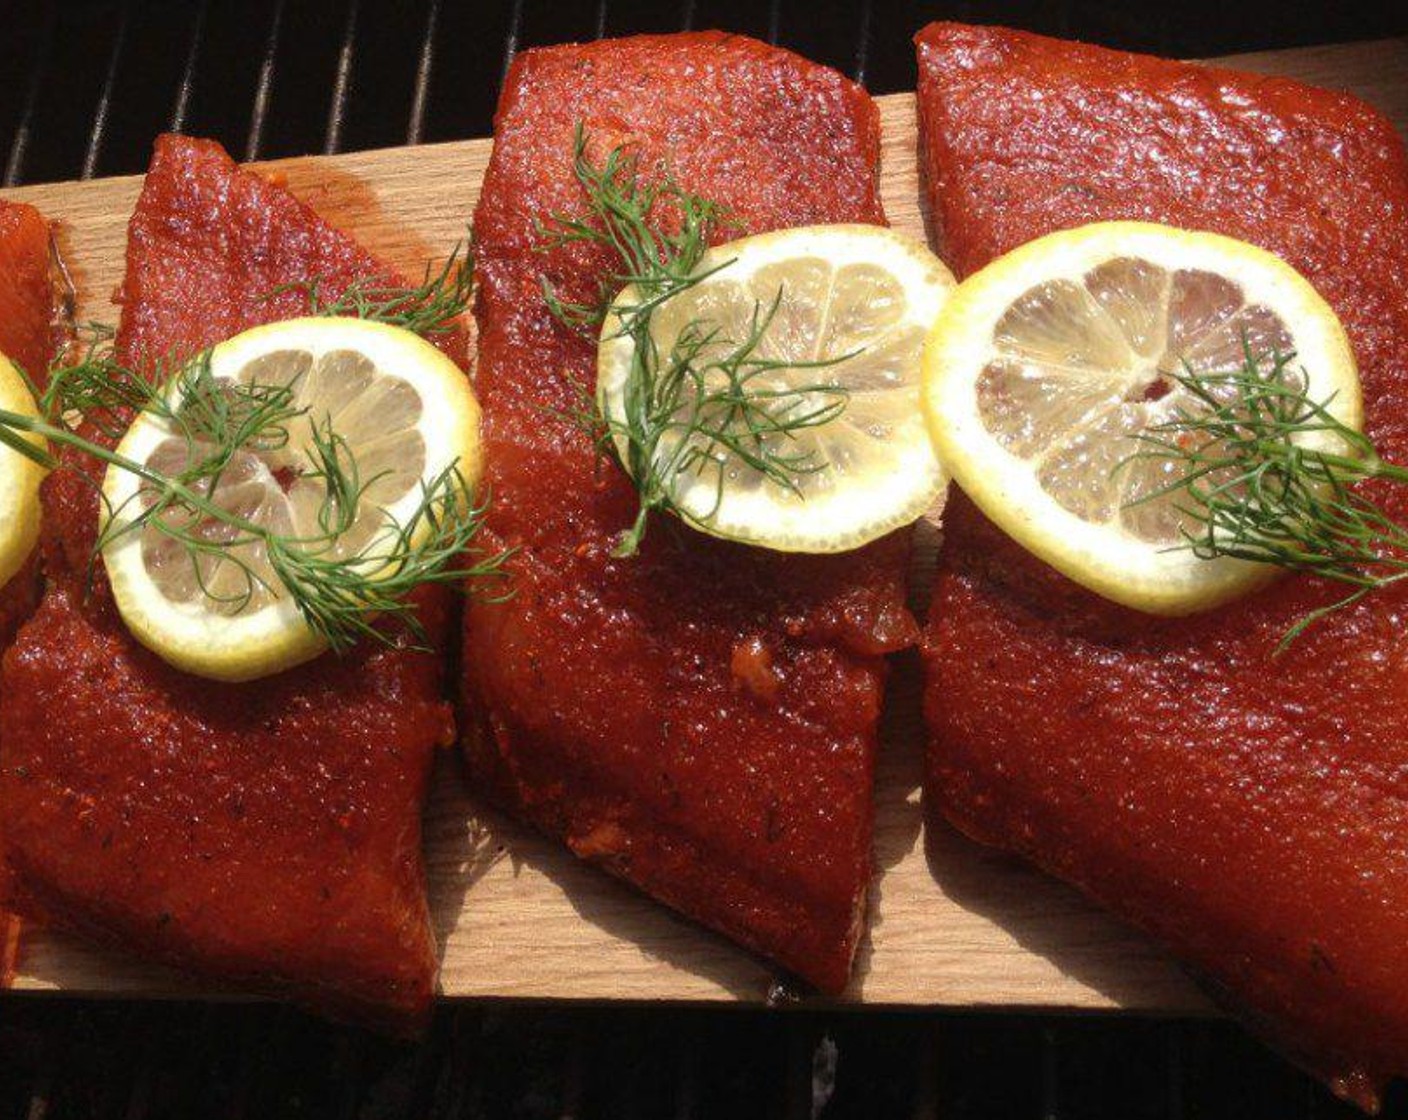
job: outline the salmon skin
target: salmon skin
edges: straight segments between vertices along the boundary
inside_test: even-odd
[[[0,865],[11,877],[10,902],[23,914],[216,979],[289,996],[317,1010],[411,1032],[428,1014],[436,966],[420,853],[420,818],[434,747],[454,740],[440,656],[364,644],[345,657],[327,655],[284,674],[239,686],[183,675],[142,648],[124,628],[102,575],[85,598],[84,581],[98,514],[92,489],[69,471],[46,482],[45,596],[4,662],[0,708],[5,737],[0,765]],[[332,297],[360,278],[396,284],[397,276],[280,187],[235,165],[213,142],[168,136],[161,139],[131,222],[118,351],[137,367],[173,353],[189,353],[253,325],[300,313],[307,298],[293,291],[269,300],[273,288],[317,277]],[[435,641],[447,638],[448,604],[444,591],[421,589],[422,621]]]
[[[41,385],[55,349],[55,296],[50,277],[50,225],[34,207],[0,200],[0,352]],[[9,647],[21,622],[32,612],[38,601],[40,588],[37,552],[0,590],[0,654]],[[13,978],[19,950],[19,920],[0,910],[0,990],[7,986]]]
[[[1161,940],[1259,1030],[1353,1101],[1372,1108],[1387,1078],[1408,1072],[1408,671],[1402,632],[1408,590],[1385,590],[1314,625],[1279,657],[1274,648],[1293,621],[1343,595],[1343,588],[1298,575],[1210,614],[1160,621],[1099,599],[1039,563],[961,499],[951,503],[927,638],[928,808],[978,839],[1022,853]],[[1369,433],[1388,460],[1408,460],[1408,160],[1389,123],[1356,99],[1291,82],[1153,59],[1002,30],[935,24],[918,35],[921,118],[934,214],[948,262],[962,275],[1035,236],[1092,221],[1138,218],[1227,234],[1264,246],[1304,272],[1345,321],[1361,370]],[[1374,491],[1395,519],[1408,516],[1403,488]]]
[[[636,492],[614,463],[599,462],[590,437],[562,418],[594,380],[594,344],[555,323],[541,297],[544,275],[570,299],[591,300],[616,262],[583,247],[545,252],[539,222],[586,207],[572,173],[573,131],[583,123],[595,161],[620,144],[637,154],[646,177],[668,165],[685,188],[730,207],[740,232],[824,222],[884,222],[877,191],[878,114],[868,95],[833,71],[747,38],[688,32],[527,51],[511,67],[497,115],[494,151],[473,224],[480,281],[478,390],[484,407],[490,535],[496,546],[515,548],[511,600],[470,605],[464,646],[465,696],[481,732],[464,744],[473,780],[496,801],[663,902],[747,945],[829,992],[844,988],[861,928],[871,857],[873,763],[887,653],[918,637],[903,602],[908,536],[904,532],[844,558],[786,556],[719,542],[658,516],[638,557],[614,560],[609,553],[635,514]]]

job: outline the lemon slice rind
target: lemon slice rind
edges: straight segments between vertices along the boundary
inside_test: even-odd
[[[1341,322],[1309,282],[1281,259],[1257,247],[1221,235],[1137,222],[1114,222],[1089,225],[1039,238],[1001,257],[963,282],[938,316],[926,343],[924,406],[937,451],[959,486],[996,524],[1034,554],[1076,582],[1109,599],[1151,614],[1177,616],[1215,607],[1250,590],[1276,575],[1271,566],[1227,557],[1201,560],[1186,548],[1161,548],[1115,525],[1088,521],[1060,504],[1044,490],[1031,463],[1006,448],[987,429],[979,412],[977,378],[993,356],[992,341],[998,322],[1019,296],[1046,280],[1078,278],[1114,258],[1142,258],[1169,270],[1188,269],[1219,274],[1239,284],[1250,298],[1272,310],[1295,333],[1295,368],[1306,370],[1308,398],[1323,403],[1338,420],[1357,430],[1362,424],[1362,403],[1354,358]],[[1337,451],[1330,436],[1319,432],[1299,440],[1306,447]]]
[[[39,488],[46,472],[43,467],[11,447],[0,444],[0,589],[23,569],[37,543],[40,524]],[[39,419],[38,408],[19,370],[0,353],[0,409]],[[44,448],[44,440],[32,435],[29,440],[38,448]]]

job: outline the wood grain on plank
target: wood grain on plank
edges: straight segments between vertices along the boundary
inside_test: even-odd
[[[1209,1005],[1174,964],[1137,934],[1105,917],[1068,889],[999,853],[979,848],[947,830],[924,837],[919,801],[922,741],[917,663],[912,655],[898,658],[890,690],[877,785],[876,865],[870,925],[846,1001],[896,1005],[990,1005],[1202,1011]],[[464,785],[458,761],[447,753],[438,766],[426,822],[426,849],[432,908],[442,949],[441,990],[453,997],[592,999],[651,1001],[762,1001],[775,977],[765,964],[578,861],[570,853],[478,804]],[[491,147],[487,139],[404,149],[290,160],[261,165],[333,222],[354,232],[370,249],[414,275],[464,238]],[[121,279],[126,223],[141,182],[137,177],[31,187],[7,192],[62,223],[60,241],[80,291],[81,315],[112,321],[111,297]],[[1408,132],[1408,39],[1242,56],[1222,62],[1356,92],[1381,108],[1402,132]],[[197,989],[171,973],[30,928],[16,985],[21,990],[190,997]],[[923,236],[913,95],[879,97],[884,127],[882,191],[890,221],[901,230]],[[923,525],[914,581],[922,610],[937,536]]]

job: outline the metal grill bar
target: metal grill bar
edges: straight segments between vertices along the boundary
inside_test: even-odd
[[[940,1026],[935,1021],[921,1031],[913,1052],[914,1087],[911,1108],[908,1120],[939,1120],[939,1088],[936,1068],[940,1045]]]
[[[192,98],[208,6],[208,0],[199,0],[194,16],[186,60],[169,124],[170,131],[178,133],[184,131]]]
[[[696,0],[683,0],[680,24],[682,31],[690,31],[694,29],[697,5]]]
[[[469,1079],[463,1067],[465,1056],[472,1049],[473,1039],[467,1037],[464,1017],[457,1016],[452,1023],[447,1040],[434,1095],[432,1117],[465,1115]]]
[[[145,1038],[140,1046],[133,1072],[132,1082],[128,1089],[123,1117],[142,1117],[152,1115],[156,1102],[158,1065],[160,1057],[157,1051],[157,1035],[153,1033]]]
[[[1059,1069],[1059,1054],[1056,1033],[1050,1028],[1045,1028],[1041,1031],[1040,1043],[1041,1120],[1060,1120]]]
[[[275,0],[255,91],[244,157],[246,161],[258,160],[262,147],[264,129],[271,96],[284,10],[284,0]]]
[[[344,122],[351,88],[356,45],[359,0],[350,0],[343,37],[339,53],[323,148],[324,154],[334,154],[340,150]]]
[[[523,13],[523,0],[512,0],[509,21],[505,36],[500,81],[501,89],[506,81],[509,69],[518,49]]]
[[[355,1120],[361,1105],[361,1087],[359,1074],[366,1043],[366,1036],[359,1032],[347,1031],[339,1036],[336,1046],[336,1056],[332,1080],[340,1086],[339,1101],[336,1113],[340,1120]]]
[[[598,0],[596,11],[595,30],[595,38],[599,40],[605,37],[607,25],[608,4],[607,0]]]
[[[50,1099],[58,1066],[57,1055],[62,1048],[61,1041],[56,1036],[55,1045],[48,1046],[40,1060],[39,1068],[31,1087],[27,1120],[43,1120],[47,1117]]]
[[[585,1080],[587,1064],[587,1044],[585,1032],[574,1031],[569,1041],[563,1069],[563,1077],[561,1113],[563,1120],[576,1120],[581,1116],[585,1091]]]
[[[770,0],[767,33],[767,41],[773,45],[778,45],[781,31],[782,0]]]
[[[860,84],[864,84],[869,60],[873,21],[873,0],[862,0],[860,7],[860,17],[853,73],[854,80]]]
[[[1183,1094],[1184,1073],[1182,1032],[1175,1026],[1169,1029],[1165,1050],[1167,1062],[1167,1078],[1166,1089],[1168,1106],[1167,1111],[1168,1120],[1183,1120],[1184,1115]]]
[[[22,174],[33,121],[39,97],[50,63],[54,44],[58,9],[56,5],[49,8],[41,36],[40,44],[26,89],[20,118],[10,149],[3,180],[3,186],[8,187],[18,185]]]
[[[697,1047],[689,1044],[687,1040],[679,1039],[675,1045],[675,1107],[673,1120],[696,1120],[700,1077],[700,1055]]]
[[[407,127],[406,140],[408,145],[420,144],[423,138],[431,78],[434,61],[434,53],[440,13],[440,0],[431,0],[427,16],[426,28],[417,65],[415,89]]]
[[[813,1110],[812,1064],[815,1041],[809,1031],[798,1029],[790,1032],[786,1041],[781,1114],[784,1120],[810,1120]]]
[[[131,13],[130,0],[123,0],[102,88],[90,131],[88,142],[79,177],[85,180],[92,178],[95,173],[107,127],[116,80],[124,49]]]

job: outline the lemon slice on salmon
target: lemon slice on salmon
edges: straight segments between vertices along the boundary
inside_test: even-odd
[[[853,549],[917,519],[943,495],[947,482],[926,432],[919,404],[921,355],[926,332],[955,284],[949,271],[923,244],[885,228],[865,224],[792,228],[745,238],[708,250],[694,272],[703,279],[666,300],[650,314],[650,334],[658,370],[667,369],[682,340],[709,338],[694,353],[691,367],[699,379],[684,378],[651,464],[672,508],[697,528],[716,536],[777,550],[822,553]],[[621,332],[622,309],[639,304],[642,293],[632,284],[619,295],[604,323],[598,358],[597,404],[623,463],[631,470],[630,432],[642,393],[633,337]],[[745,363],[729,372],[718,363],[756,333],[757,344],[750,354],[768,368]],[[701,432],[712,424],[739,440],[731,448]],[[758,465],[767,460],[789,464],[783,484]],[[827,417],[823,423],[795,424],[806,415]]]
[[[222,511],[307,548],[320,560],[336,561],[386,555],[386,542],[412,524],[422,534],[432,527],[415,516],[429,483],[453,467],[471,488],[480,474],[479,407],[462,371],[433,345],[405,329],[351,318],[304,318],[256,328],[216,346],[209,354],[209,404],[193,401],[195,380],[174,378],[163,408],[140,412],[116,450],[119,456],[175,479],[210,452],[202,437],[180,430],[180,418],[191,408],[219,407],[222,386],[252,390],[234,398],[248,403],[285,389],[292,416],[282,427],[238,446],[214,483],[199,482],[199,493]],[[103,558],[121,616],[135,637],[165,660],[186,672],[220,680],[241,681],[269,675],[310,659],[328,647],[327,637],[310,623],[282,582],[265,545],[218,518],[177,515],[177,527],[216,546],[197,551],[137,516],[156,500],[157,489],[131,470],[113,465],[103,481],[107,518],[126,519],[137,528],[116,534],[106,519]],[[346,464],[354,464],[358,493],[354,512],[335,534],[329,532],[329,478],[314,437],[314,428],[336,434]]]
[[[1275,568],[1230,557],[1202,559],[1186,548],[1189,502],[1176,464],[1165,457],[1136,457],[1157,426],[1207,408],[1176,374],[1236,370],[1251,356],[1262,370],[1290,355],[1308,401],[1327,402],[1330,415],[1355,430],[1362,421],[1359,380],[1353,355],[1340,320],[1306,279],[1268,251],[1222,236],[1146,223],[1097,223],[1038,239],[1000,258],[961,284],[935,322],[924,355],[924,405],[939,456],[960,486],[994,522],[1040,558],[1084,586],[1127,606],[1158,614],[1186,614],[1222,603],[1268,578]],[[1302,443],[1315,450],[1340,450],[1325,433],[1308,433]]]
[[[40,523],[39,488],[45,473],[44,468],[12,447],[0,443],[0,588],[8,583],[23,567],[36,545]],[[0,353],[0,410],[39,420],[37,405],[25,381],[16,367]],[[44,448],[43,439],[29,436],[37,448]]]

